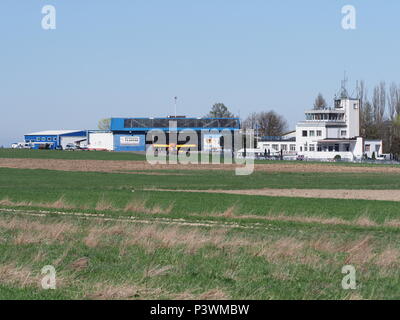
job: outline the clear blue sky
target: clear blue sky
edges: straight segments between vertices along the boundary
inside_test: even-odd
[[[251,112],[273,109],[286,117],[292,128],[298,120],[303,119],[303,110],[310,107],[318,92],[322,92],[329,103],[340,85],[344,70],[348,72],[350,89],[354,88],[356,79],[365,79],[370,88],[380,80],[400,82],[400,52],[399,29],[400,0],[302,0],[94,0],[0,0],[0,50],[0,146],[21,140],[24,133],[38,130],[57,129],[95,129],[99,118],[114,116],[165,116],[173,113],[173,96],[179,96],[178,113],[193,116],[204,116],[214,102],[223,102],[235,113],[244,117]],[[346,4],[353,4],[357,10],[357,30],[346,31],[341,28],[341,7]],[[41,28],[41,8],[48,3],[57,8],[57,30],[45,31]]]

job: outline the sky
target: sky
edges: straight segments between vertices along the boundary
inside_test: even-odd
[[[181,0],[0,0],[0,146],[22,141],[24,133],[54,129],[97,129],[98,119],[116,116],[141,117],[170,115],[174,113],[174,97],[178,96],[178,115],[204,116],[215,102],[222,102],[243,119],[251,112],[275,110],[287,119],[290,129],[294,128],[297,121],[303,120],[305,109],[311,108],[316,95],[321,91],[330,105],[346,72],[349,80],[348,87],[350,93],[355,92],[356,80],[365,79],[370,92],[379,81],[400,83],[400,44],[398,40],[400,4],[397,0]],[[356,30],[342,29],[342,6],[351,4],[356,8]],[[42,7],[51,4],[56,8],[56,30],[42,29]]]

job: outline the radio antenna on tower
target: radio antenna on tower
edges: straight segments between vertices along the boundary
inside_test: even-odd
[[[341,83],[341,90],[340,97],[343,98],[348,98],[349,96],[348,97],[347,87],[347,83],[348,79],[346,75],[346,70],[344,73],[344,78]]]

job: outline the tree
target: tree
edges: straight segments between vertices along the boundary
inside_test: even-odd
[[[386,86],[384,82],[381,82],[379,85],[375,86],[373,93],[372,104],[373,105],[374,117],[375,123],[379,125],[379,124],[383,123],[386,106]]]
[[[110,118],[107,118],[99,120],[98,125],[98,129],[103,130],[109,130],[110,128],[111,123],[111,119]]]
[[[260,115],[259,125],[261,132],[263,132],[265,136],[280,136],[284,134],[288,127],[287,122],[282,116],[273,111],[269,111],[271,112],[262,112]]]
[[[280,136],[286,132],[288,126],[287,122],[282,116],[273,111],[268,112],[252,113],[243,123],[243,127],[246,129],[255,129],[259,135],[264,136]]]
[[[211,118],[234,118],[234,116],[223,103],[215,103],[212,107],[210,111],[206,116],[206,117]]]
[[[358,97],[360,100],[360,135],[364,137],[365,137],[366,125],[365,126],[366,119],[370,114],[371,110],[366,111],[366,104],[368,100],[367,90],[365,84],[365,83],[362,79],[358,88]]]
[[[396,155],[396,157],[400,156],[400,112],[392,121],[392,128],[390,152],[395,155]]]
[[[367,99],[364,103],[364,105],[361,116],[362,121],[361,124],[361,136],[368,139],[379,139],[380,135],[379,128],[378,124],[375,121],[375,117],[373,108],[371,103]]]
[[[244,121],[243,120],[242,127],[246,129],[251,129],[256,130],[258,125],[258,115],[256,112],[252,112]]]
[[[326,108],[327,106],[327,104],[322,94],[320,92],[315,100],[314,104],[314,108],[315,110],[322,109]]]
[[[399,87],[394,83],[392,83],[389,88],[388,101],[389,116],[392,121],[395,121],[396,117],[400,114],[400,87]]]
[[[384,152],[389,152],[395,155],[396,159],[400,154],[400,87],[394,83],[391,84],[387,92],[385,82],[381,82],[376,86],[374,88],[371,103],[368,99],[367,90],[363,81],[360,81],[359,94],[358,94],[361,101],[360,108],[360,121],[361,135],[366,138],[373,139],[382,139],[383,141]]]

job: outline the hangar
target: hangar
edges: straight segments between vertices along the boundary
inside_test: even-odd
[[[82,147],[86,146],[87,140],[87,130],[49,130],[47,131],[43,131],[30,133],[24,135],[25,142],[30,144],[32,147],[32,149],[56,149],[60,147],[64,149],[67,144],[71,143]]]
[[[110,130],[106,131],[93,130],[88,132],[88,149],[93,150],[134,151],[145,151],[150,146],[157,146],[160,148],[168,148],[174,145],[178,146],[187,143],[189,139],[194,143],[191,145],[193,150],[215,150],[220,148],[220,138],[222,130],[233,133],[240,130],[240,122],[239,118],[187,118],[184,116],[175,117],[175,116],[163,118],[111,118]],[[182,132],[190,132],[183,138],[178,138],[178,142],[173,140],[171,133]],[[153,133],[157,131],[165,133],[166,141],[161,141],[154,135],[148,133]]]

